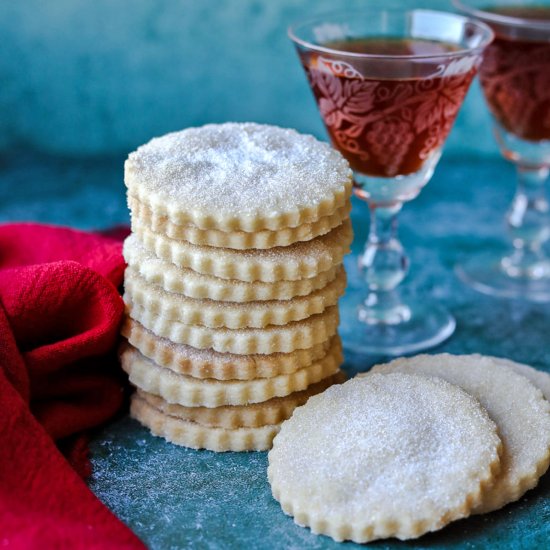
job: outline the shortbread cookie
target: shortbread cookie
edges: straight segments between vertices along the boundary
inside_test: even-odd
[[[149,429],[155,435],[165,438],[168,442],[196,449],[205,449],[218,452],[231,451],[261,451],[271,448],[273,438],[279,431],[281,425],[268,425],[260,427],[231,429],[221,428],[209,428],[190,421],[164,414],[159,410],[153,407],[135,393],[131,400],[130,415]]]
[[[349,252],[352,236],[351,222],[347,219],[343,224],[324,235],[309,241],[296,243],[287,247],[278,247],[265,250],[238,250],[195,245],[182,241],[175,240],[151,230],[137,222],[133,224],[133,230],[145,247],[156,256],[183,268],[188,268],[202,274],[211,275],[225,279],[234,279],[250,282],[256,281],[273,282],[284,280],[295,280],[314,277],[341,263],[345,254]]]
[[[284,422],[269,454],[268,476],[274,497],[280,502],[284,512],[293,516],[297,524],[310,527],[313,532],[329,535],[337,541],[350,540],[361,543],[381,538],[409,539],[439,529],[451,521],[467,516],[471,508],[480,501],[483,489],[492,482],[498,469],[500,444],[496,426],[476,400],[459,388],[439,379],[400,374],[374,374],[331,387],[321,394],[310,398],[305,405],[295,410],[291,418]]]
[[[300,279],[293,281],[281,281],[269,283],[259,281],[247,282],[237,280],[225,279],[198,273],[190,269],[178,267],[170,262],[159,258],[144,248],[136,235],[130,235],[124,242],[123,254],[126,261],[129,265],[139,272],[142,277],[152,284],[156,284],[168,291],[182,294],[191,298],[236,302],[242,302],[272,300],[288,300],[297,296],[305,296],[325,286],[335,278],[340,266],[336,265],[325,271],[311,278]]]
[[[287,246],[300,241],[308,241],[314,238],[325,234],[339,225],[348,218],[351,208],[350,202],[336,210],[332,215],[325,216],[314,222],[300,225],[296,227],[281,228],[275,231],[266,230],[255,232],[246,232],[242,231],[226,232],[213,229],[203,230],[191,225],[177,225],[173,223],[165,216],[161,216],[133,197],[127,197],[132,216],[132,221],[137,220],[140,224],[148,227],[158,233],[164,234],[173,239],[184,240],[196,245],[238,249],[267,249],[280,246]]]
[[[170,369],[177,373],[199,378],[212,378],[220,380],[266,378],[292,373],[303,367],[308,366],[325,356],[329,348],[340,345],[340,340],[337,334],[330,339],[320,343],[308,349],[297,350],[287,353],[240,355],[225,353],[220,353],[210,349],[198,349],[182,344],[176,344],[169,340],[155,335],[133,319],[126,318],[122,326],[121,332],[135,348],[159,365]]]
[[[234,302],[220,302],[209,300],[199,300],[168,292],[156,285],[151,284],[144,280],[136,271],[129,267],[125,273],[124,285],[125,289],[124,299],[142,307],[152,314],[190,325],[200,325],[214,328],[223,327],[234,329],[250,327],[262,328],[271,325],[284,325],[294,321],[298,321],[319,313],[336,304],[346,287],[346,275],[342,266],[335,280],[325,287],[306,296],[284,301],[263,301],[242,303]]]
[[[238,354],[261,354],[288,353],[300,349],[308,349],[332,337],[336,332],[339,319],[337,306],[328,307],[323,313],[314,315],[304,320],[292,322],[286,325],[271,325],[262,329],[256,328],[229,329],[225,328],[213,328],[194,325],[188,325],[153,314],[145,309],[128,302],[126,308],[129,316],[157,335],[168,339],[176,343],[184,344],[201,349],[210,348],[216,351]]]
[[[276,230],[314,222],[325,216],[331,215],[348,201],[352,186],[352,174],[348,164],[340,153],[309,135],[302,135],[293,130],[250,123],[228,123],[219,125],[210,124],[199,128],[191,128],[154,139],[130,154],[125,164],[125,181],[130,196],[135,197],[159,215],[168,217],[173,223],[223,231],[247,231]]]
[[[186,407],[176,404],[167,403],[163,398],[139,389],[137,391],[140,397],[165,414],[196,423],[206,427],[220,427],[231,429],[278,424],[290,417],[295,409],[307,402],[308,398],[323,391],[332,385],[344,382],[346,378],[342,371],[338,371],[335,375],[326,378],[308,387],[304,390],[292,393],[286,396],[273,398],[263,402],[245,405],[231,405],[212,408],[202,407]]]
[[[536,369],[527,365],[515,362],[508,359],[497,357],[490,357],[490,359],[497,363],[510,368],[519,374],[524,376],[530,380],[532,384],[541,390],[545,398],[550,402],[550,374],[546,372]]]
[[[174,403],[189,407],[197,406],[216,407],[227,405],[243,405],[265,401],[274,397],[281,397],[306,388],[310,385],[336,373],[343,360],[341,348],[337,347],[330,350],[324,358],[291,374],[247,381],[237,380],[222,381],[211,379],[199,379],[177,374],[170,370],[157,365],[129,345],[124,345],[120,355],[122,367],[129,376],[130,382],[139,388],[162,397],[169,403]]]
[[[536,485],[540,476],[547,470],[550,463],[550,405],[544,398],[540,390],[527,379],[489,357],[477,355],[459,356],[441,354],[439,355],[420,355],[412,358],[398,359],[387,364],[375,367],[372,372],[405,372],[439,377],[459,386],[480,401],[498,427],[503,444],[503,453],[501,458],[502,472],[491,489],[484,495],[481,503],[474,510],[475,514],[492,511],[520,498],[525,492]]]

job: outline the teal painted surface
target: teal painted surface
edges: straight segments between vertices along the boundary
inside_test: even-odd
[[[91,229],[129,222],[121,176],[125,153],[153,136],[186,126],[226,120],[251,120],[279,124],[323,136],[324,132],[301,70],[285,34],[287,24],[314,12],[365,5],[367,1],[245,0],[60,0],[49,2],[36,0],[5,1],[0,3],[0,221],[30,219]],[[95,472],[90,484],[95,493],[152,548],[299,548],[314,549],[349,548],[295,526],[271,497],[266,478],[266,453],[219,454],[181,449],[152,436],[132,420],[124,417],[98,434],[92,445]],[[479,295],[464,287],[452,274],[452,267],[462,254],[503,246],[502,216],[514,192],[514,171],[501,160],[478,157],[495,153],[487,112],[476,84],[465,103],[435,177],[418,199],[405,207],[401,217],[401,237],[413,260],[408,286],[439,299],[452,310],[459,325],[453,338],[435,351],[502,355],[550,371],[549,306],[499,300]],[[545,476],[538,488],[500,512],[459,522],[435,534],[408,543],[386,542],[371,544],[371,548],[453,548],[548,549],[550,534],[550,475]],[[351,286],[361,285],[355,266],[356,255],[367,232],[366,207],[356,202],[353,214],[356,236],[354,254],[346,259]],[[384,358],[346,355],[345,368],[351,375]],[[342,324],[354,316],[354,304],[344,297],[342,304]],[[422,5],[447,9],[447,0],[431,0]]]
[[[18,145],[61,154],[78,155],[110,154],[130,151],[153,136],[189,126],[231,120],[273,123],[321,136],[325,134],[301,69],[285,31],[289,24],[315,14],[342,8],[357,8],[370,4],[367,0],[151,0],[3,0],[0,4],[0,149]],[[497,151],[491,136],[489,117],[476,84],[465,104],[448,144],[448,151],[491,154]],[[450,10],[450,0],[393,0],[399,7],[418,6]]]
[[[92,445],[94,472],[90,485],[97,495],[154,550],[186,548],[211,549],[321,549],[356,548],[351,544],[341,545],[296,526],[271,497],[266,477],[266,453],[220,454],[179,448],[151,435],[131,419],[123,418],[98,433]],[[444,157],[433,179],[417,200],[405,206],[401,220],[401,236],[411,256],[412,266],[409,285],[440,300],[449,307],[457,318],[458,327],[454,337],[434,351],[499,355],[531,364],[550,372],[550,308],[546,305],[535,305],[481,296],[463,286],[455,277],[451,268],[461,255],[503,245],[502,215],[514,192],[514,172],[505,162],[485,159]],[[32,219],[87,228],[99,228],[128,221],[122,182],[122,157],[89,161],[19,155],[0,157],[0,220]],[[438,532],[407,543],[388,541],[372,544],[368,548],[484,549],[545,550],[550,539],[550,475],[546,474],[539,486],[516,503],[492,514],[460,521]],[[366,233],[366,207],[355,202],[352,219],[356,230],[355,254]],[[346,355],[345,369],[350,373],[366,369],[381,358]],[[351,285],[358,285],[354,254],[346,259]],[[342,323],[354,315],[354,304],[342,298]]]
[[[206,549],[296,550],[401,549],[485,549],[544,550],[548,548],[550,511],[547,499],[550,494],[550,481],[549,477],[526,498],[500,512],[456,522],[443,530],[406,543],[395,541],[380,541],[364,546],[347,543],[337,543],[328,537],[314,535],[307,529],[295,525],[290,517],[284,515],[276,501],[272,499],[265,473],[267,466],[267,453],[229,453],[222,455],[207,451],[195,451],[176,447],[150,435],[133,420],[124,419],[112,426],[94,446],[96,472],[91,486],[101,498],[126,521],[151,549],[177,549],[181,548]],[[345,469],[345,464],[334,465]]]

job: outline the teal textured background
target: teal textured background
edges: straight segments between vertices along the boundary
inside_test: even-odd
[[[122,170],[125,154],[153,136],[190,125],[229,120],[250,120],[279,124],[325,137],[319,117],[285,30],[288,23],[318,12],[370,4],[369,0],[71,0],[0,0],[0,220],[35,220],[90,229],[128,222]],[[451,268],[461,256],[504,246],[502,216],[514,193],[514,169],[496,156],[488,115],[476,83],[469,94],[434,177],[419,198],[406,206],[401,216],[401,237],[412,259],[411,272],[405,283],[409,288],[433,297],[451,309],[458,322],[456,334],[433,352],[480,353],[505,356],[550,371],[550,307],[481,296],[459,283]],[[296,526],[271,497],[266,477],[266,453],[214,453],[185,449],[166,443],[126,417],[98,431],[91,447],[94,466],[91,489],[153,549],[183,548],[318,549],[356,548],[351,544],[341,545]],[[547,474],[537,488],[501,511],[455,523],[440,532],[406,543],[384,540],[367,548],[393,548],[546,550],[550,536],[550,478]],[[368,227],[366,206],[356,200],[352,213],[356,238],[352,255],[346,259],[350,288],[361,284],[355,264]],[[382,357],[346,355],[345,369],[351,374],[367,369]],[[355,305],[346,295],[341,303],[343,329],[355,313]],[[447,0],[431,0],[421,5],[449,9]],[[404,7],[420,2],[392,2]]]
[[[287,25],[312,15],[342,8],[356,8],[372,4],[369,0],[130,0],[3,0],[0,4],[0,150],[20,146],[71,156],[126,153],[153,136],[189,126],[232,120],[266,122],[290,127],[322,137],[324,131],[292,46],[286,35]],[[467,100],[447,146],[448,151],[459,153],[496,153],[488,116],[476,82]],[[384,4],[430,7],[450,10],[450,0],[389,1]]]

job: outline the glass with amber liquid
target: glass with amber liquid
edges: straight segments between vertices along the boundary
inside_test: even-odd
[[[404,202],[414,199],[431,177],[441,154],[441,150],[481,60],[482,51],[492,39],[492,33],[487,26],[458,15],[426,10],[394,10],[381,7],[362,12],[327,16],[291,27],[289,34],[295,45],[331,142],[349,162],[353,170],[355,194],[368,203],[371,215],[369,237],[359,263],[367,288],[360,291],[357,322],[345,336],[344,343],[353,350],[367,353],[400,354],[434,346],[451,335],[456,325],[452,317],[441,305],[411,296],[404,300],[398,288],[407,273],[408,261],[397,235],[397,215]]]
[[[494,121],[494,133],[501,152],[505,158],[515,164],[519,176],[516,193],[506,217],[510,238],[509,250],[481,253],[467,259],[456,268],[461,278],[479,291],[489,294],[539,301],[550,301],[550,258],[545,250],[550,238],[550,206],[545,189],[550,167],[550,6],[539,0],[455,0],[455,5],[461,10],[487,23],[495,32],[495,41],[487,48],[480,70],[480,79],[486,100]]]

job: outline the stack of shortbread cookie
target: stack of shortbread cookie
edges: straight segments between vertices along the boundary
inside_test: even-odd
[[[193,128],[154,139],[130,155],[124,169],[132,220],[132,233],[123,246],[128,267],[125,276],[126,319],[121,332],[128,339],[121,352],[121,363],[138,392],[132,397],[131,414],[158,435],[184,446],[222,451],[268,449],[282,422],[309,397],[342,380],[337,300],[347,285],[342,261],[352,240],[350,221],[351,170],[341,155],[315,138],[272,126],[230,123]]]

